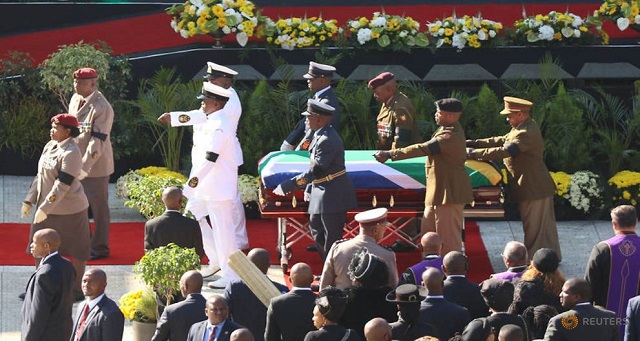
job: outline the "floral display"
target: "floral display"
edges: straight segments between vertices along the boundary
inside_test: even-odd
[[[125,293],[120,299],[120,309],[126,319],[139,322],[156,322],[156,315],[157,305],[155,295],[150,289],[141,289]]]
[[[413,47],[426,47],[428,44],[428,37],[422,32],[420,32],[420,23],[409,17],[394,15],[390,15],[379,12],[374,12],[371,19],[364,17],[348,20],[346,24],[347,30],[345,30],[349,40],[357,46],[381,49],[390,49],[396,51],[408,51]]]
[[[118,178],[116,185],[116,195],[122,198],[126,198],[125,205],[136,209],[148,219],[155,217],[161,214],[165,211],[165,207],[161,200],[162,191],[166,188],[172,186],[181,186],[186,182],[187,178],[181,174],[170,170],[164,167],[156,167],[152,166],[137,170],[133,170]]]
[[[612,190],[613,207],[623,204],[630,204],[636,206],[640,197],[640,173],[626,170],[616,173],[608,182]]]
[[[572,13],[561,13],[552,11],[547,14],[538,14],[518,20],[513,24],[514,30],[510,37],[514,44],[523,45],[533,44],[540,45],[561,45],[582,44],[607,43],[606,38],[601,30],[599,29],[596,21],[590,18],[584,19]]]
[[[247,0],[188,0],[183,4],[173,5],[167,9],[167,13],[172,16],[171,27],[184,38],[188,38],[197,35],[211,35],[218,38],[228,34],[235,34],[237,42],[242,46],[246,45],[249,38],[257,35],[257,27],[264,22],[264,19],[251,1]]]
[[[554,182],[556,190],[556,194],[557,196],[565,198],[569,190],[569,187],[571,183],[571,175],[564,172],[549,172]]]
[[[247,174],[243,174],[238,176],[238,183],[241,201],[246,205],[252,202],[257,202],[259,198],[259,182],[258,178]]]
[[[600,17],[611,20],[615,22],[619,30],[623,31],[630,27],[636,30],[640,31],[640,0],[605,0],[597,11],[595,11],[594,15]]]
[[[291,17],[293,18],[280,19],[275,22],[267,18],[264,30],[265,39],[267,43],[289,50],[296,48],[319,46],[329,42],[333,41],[341,30],[338,26],[336,19],[325,20],[321,17],[313,17],[307,18]]]
[[[579,171],[571,175],[571,180],[567,195],[567,198],[571,205],[573,207],[586,214],[602,208],[603,204],[602,196],[603,191],[598,182],[599,180],[599,176],[589,171]]]
[[[469,16],[457,17],[455,15],[427,24],[427,33],[430,38],[435,39],[435,46],[439,48],[443,46],[451,46],[460,50],[467,46],[474,48],[479,48],[488,44],[494,42],[499,33],[503,28],[501,23],[482,18],[480,14],[476,16]]]

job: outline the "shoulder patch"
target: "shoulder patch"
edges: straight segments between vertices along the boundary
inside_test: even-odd
[[[181,123],[185,123],[190,121],[190,117],[189,115],[181,114],[183,115],[179,115],[178,120]]]
[[[197,177],[192,177],[188,182],[188,186],[193,188],[197,187],[199,180]]]
[[[451,135],[452,134],[446,133],[442,135],[443,139],[450,139]]]
[[[55,202],[56,198],[56,196],[57,195],[53,194],[49,196],[47,200],[51,203]]]
[[[95,158],[96,160],[99,156],[98,152],[94,152],[91,154],[91,158],[95,160]]]

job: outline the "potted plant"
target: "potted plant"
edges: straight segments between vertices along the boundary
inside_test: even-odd
[[[125,318],[132,322],[133,331],[135,340],[150,340],[152,337],[155,330],[157,318],[156,316],[157,310],[157,305],[155,295],[153,291],[147,287],[148,288],[131,291],[123,295],[120,299],[120,308]]]

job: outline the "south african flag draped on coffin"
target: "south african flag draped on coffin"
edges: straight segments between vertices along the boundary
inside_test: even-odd
[[[375,150],[346,150],[345,155],[347,173],[356,189],[424,189],[426,181],[425,170],[425,157],[420,157],[392,162],[388,161],[384,164],[377,162],[373,156]],[[283,181],[291,178],[309,169],[309,153],[305,151],[277,151],[268,154],[259,161],[259,172],[262,183],[266,188],[274,188]],[[469,160],[464,164],[470,177],[473,188],[495,186],[501,181],[501,174],[489,163],[479,161]]]

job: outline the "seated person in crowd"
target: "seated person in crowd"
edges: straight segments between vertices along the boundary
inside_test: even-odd
[[[423,324],[428,323],[437,326],[439,335],[435,335],[441,340],[447,340],[456,333],[460,333],[471,319],[466,308],[445,299],[443,295],[443,284],[444,276],[440,270],[433,268],[429,268],[422,274],[423,284],[427,289],[428,293],[426,297],[421,303],[419,315],[419,323]]]
[[[386,298],[388,302],[397,304],[398,314],[398,321],[391,323],[392,340],[408,341],[412,341],[422,336],[429,335],[434,335],[438,334],[437,329],[434,325],[427,323],[420,323],[419,316],[420,303],[426,297],[420,294],[420,289],[425,287],[419,287],[413,284],[402,284],[395,289],[388,293]]]
[[[385,263],[378,257],[368,252],[367,248],[363,248],[357,252],[349,265],[349,275],[355,286],[345,289],[348,299],[345,311],[340,321],[343,326],[353,329],[359,333],[364,338],[364,327],[367,322],[373,318],[377,317],[381,317],[389,322],[393,322],[397,320],[396,309],[392,303],[386,301],[386,295],[392,288],[388,287],[388,270]]]
[[[553,306],[559,311],[565,311],[560,304],[559,294],[565,281],[564,275],[558,270],[559,258],[553,250],[548,248],[542,248],[535,252],[532,258],[530,265],[516,285],[514,296],[509,312],[516,314],[522,314],[524,310],[530,306],[535,306],[543,304],[547,304]]]
[[[204,254],[201,231],[198,222],[182,215],[181,212],[183,199],[182,190],[176,186],[172,186],[164,189],[161,198],[167,210],[161,215],[150,220],[145,223],[145,229],[144,246],[145,250],[150,250],[173,243],[181,247],[194,248],[201,259]]]
[[[491,275],[492,278],[504,279],[513,282],[515,282],[520,279],[527,268],[528,260],[528,255],[526,247],[523,243],[516,241],[512,241],[507,243],[502,254],[503,261],[508,270]]]
[[[391,331],[389,323],[385,319],[381,318],[373,318],[365,324],[364,330],[364,334],[367,341],[391,341]]]
[[[422,286],[422,279],[421,275],[425,271],[427,267],[433,267],[441,270],[443,259],[440,255],[442,248],[442,241],[439,235],[435,232],[426,232],[421,238],[422,255],[423,257],[422,261],[410,267],[402,273],[399,280],[399,284],[414,284],[418,286]]]
[[[452,302],[467,308],[472,319],[480,317],[484,317],[489,315],[489,310],[481,294],[478,284],[469,281],[466,276],[469,264],[467,257],[462,252],[456,251],[451,251],[445,255],[442,268],[446,276],[444,283],[444,289],[443,294],[445,299]]]

